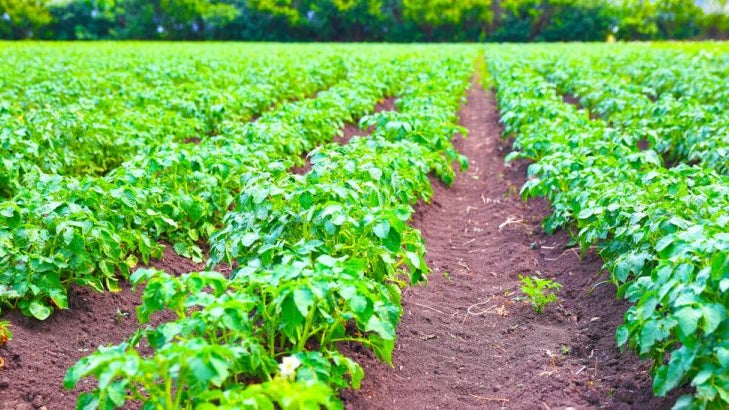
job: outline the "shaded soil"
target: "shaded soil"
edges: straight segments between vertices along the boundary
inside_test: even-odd
[[[9,312],[2,318],[12,323],[10,328],[14,335],[13,340],[0,348],[0,356],[4,361],[4,365],[0,370],[0,410],[44,408],[51,409],[74,409],[78,393],[93,388],[93,380],[83,380],[79,389],[71,391],[63,389],[62,381],[68,368],[78,360],[94,351],[98,346],[120,343],[139,328],[134,308],[140,303],[141,289],[134,293],[129,283],[121,282],[121,291],[100,293],[86,288],[74,287],[69,290],[69,309],[55,312],[51,317],[42,322],[22,315],[16,311]],[[196,264],[185,258],[178,256],[168,245],[161,260],[151,262],[151,266],[173,273],[178,274],[201,270],[203,264]],[[150,324],[155,325],[172,318],[164,313],[154,317]]]
[[[562,94],[562,99],[564,103],[570,104],[578,108],[583,108],[578,98],[571,94]]]
[[[675,399],[652,398],[647,364],[641,362],[631,353],[621,353],[614,344],[614,333],[628,305],[615,299],[615,288],[606,281],[600,257],[589,251],[582,259],[578,250],[572,248],[566,231],[548,237],[539,225],[549,212],[549,204],[543,200],[520,201],[517,190],[525,182],[526,162],[504,167],[504,157],[510,147],[500,140],[501,129],[494,98],[477,85],[469,92],[468,103],[460,112],[461,124],[470,130],[467,140],[457,138],[456,147],[470,159],[470,170],[459,175],[451,188],[434,180],[434,195],[430,205],[420,204],[413,224],[422,231],[428,251],[427,260],[433,271],[428,286],[404,289],[403,305],[404,311],[394,357],[394,369],[379,362],[366,350],[349,345],[345,349],[365,367],[366,376],[361,390],[344,392],[343,396],[349,409],[436,409],[497,408],[530,409],[583,408],[669,408]],[[535,275],[556,280],[563,285],[559,305],[549,305],[542,316],[537,314],[520,296],[519,274]]]

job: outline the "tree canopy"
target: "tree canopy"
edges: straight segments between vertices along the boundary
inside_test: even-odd
[[[424,41],[603,41],[610,35],[627,40],[706,38],[729,38],[729,19],[726,0],[714,0],[701,7],[692,0],[309,0],[0,0],[0,39],[32,38],[72,40],[114,39],[321,41],[386,41],[401,42]]]

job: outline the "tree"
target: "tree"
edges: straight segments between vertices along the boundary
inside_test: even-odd
[[[694,0],[658,0],[656,6],[656,23],[662,38],[679,39],[684,39],[696,36],[700,32],[699,22],[704,12],[695,4]]]
[[[0,0],[0,38],[5,39],[21,39],[34,37],[40,30],[51,22],[51,17],[46,4],[46,0]]]
[[[617,39],[632,40],[649,40],[657,38],[659,34],[657,10],[656,4],[649,0],[624,0],[621,6],[620,21],[616,35]]]
[[[289,28],[294,29],[298,35],[297,39],[308,40],[325,40],[345,41],[382,40],[387,32],[387,27],[394,25],[394,16],[390,11],[393,0],[259,0],[250,0],[247,5],[258,13],[269,13],[277,17],[285,19],[288,23]]]
[[[110,32],[116,23],[115,0],[74,0],[62,2],[54,2],[49,5],[49,12],[54,19],[42,35],[45,38],[65,40],[79,39],[88,40],[104,39],[109,37]]]
[[[465,32],[469,38],[462,38],[458,40],[478,40],[483,37],[488,26],[493,21],[492,5],[491,0],[402,0],[402,15],[404,20],[408,20],[414,23],[423,30],[427,40],[447,40],[453,37],[455,32]],[[438,34],[448,34],[443,36]]]
[[[704,15],[701,21],[701,28],[704,37],[720,39],[724,40],[729,39],[729,13],[718,11],[713,11]]]
[[[559,4],[551,13],[548,20],[536,35],[536,39],[540,41],[605,41],[619,21],[617,11],[609,2],[602,0],[578,0]]]
[[[601,41],[614,31],[616,38],[626,40],[678,39],[693,38],[702,34],[711,38],[729,38],[729,12],[726,0],[706,0],[713,6],[705,11],[690,0],[0,0],[0,38],[88,39],[253,40],[282,41],[385,41],[403,42],[426,41]]]
[[[276,16],[283,16],[292,24],[298,24],[301,20],[300,10],[301,6],[300,1],[290,0],[249,0],[248,5],[254,10],[264,13],[269,13]]]

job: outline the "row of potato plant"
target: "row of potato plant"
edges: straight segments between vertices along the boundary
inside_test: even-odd
[[[670,163],[681,162],[693,163],[712,168],[723,174],[729,174],[729,117],[727,113],[729,97],[729,89],[726,85],[729,61],[724,53],[702,50],[691,52],[668,51],[664,53],[651,53],[652,58],[642,59],[636,54],[632,55],[631,63],[621,62],[614,68],[629,81],[643,88],[656,104],[645,111],[646,117],[644,121],[634,118],[624,122],[627,127],[642,127],[648,135],[655,135],[657,149],[666,156]]]
[[[362,367],[339,351],[342,343],[358,343],[372,350],[380,358],[390,363],[400,314],[400,286],[423,281],[428,270],[424,260],[424,246],[420,233],[406,223],[413,212],[413,203],[430,198],[429,172],[434,172],[447,182],[454,180],[454,160],[466,167],[466,161],[454,150],[451,140],[459,130],[457,114],[472,70],[472,53],[459,49],[453,56],[431,59],[402,91],[396,103],[401,112],[384,112],[365,117],[360,124],[375,126],[372,137],[354,137],[347,145],[327,144],[310,153],[311,170],[303,176],[287,172],[292,162],[270,162],[263,172],[246,173],[240,195],[221,230],[211,238],[211,269],[224,260],[235,267],[228,278],[217,272],[192,273],[176,277],[154,270],[138,270],[131,276],[134,284],[147,283],[137,315],[142,323],[159,310],[173,311],[178,319],[139,331],[123,344],[101,348],[69,369],[65,384],[71,388],[83,378],[94,376],[99,386],[79,399],[79,408],[116,408],[134,401],[143,403],[143,408],[342,408],[336,392],[347,387],[358,388],[363,376]],[[151,354],[143,354],[146,344],[152,348]]]
[[[575,95],[580,104],[607,121],[644,141],[664,157],[669,165],[681,162],[699,164],[725,174],[729,171],[729,117],[727,113],[729,91],[725,78],[729,62],[720,55],[709,53],[696,54],[656,49],[643,45],[616,50],[608,47],[592,48],[583,47],[563,53],[557,53],[558,50],[548,50],[537,61],[541,62],[539,71],[556,84],[559,92]]]
[[[271,105],[296,97],[303,98],[341,79],[346,75],[349,60],[345,60],[330,47],[315,49],[303,48],[301,54],[284,54],[285,48],[275,47],[265,53],[259,47],[247,47],[222,53],[216,48],[197,51],[136,46],[117,50],[101,46],[78,45],[61,50],[51,46],[35,46],[3,51],[7,64],[0,72],[0,153],[6,166],[0,173],[0,197],[9,197],[24,182],[25,174],[104,175],[137,153],[169,141],[184,142],[220,133],[226,122],[245,122]]]
[[[674,408],[723,408],[729,403],[729,303],[729,215],[729,179],[710,169],[682,164],[666,170],[656,150],[642,150],[635,145],[640,136],[630,135],[631,129],[617,129],[563,101],[555,86],[529,65],[535,60],[510,48],[488,48],[489,66],[496,86],[506,136],[515,136],[514,151],[508,159],[522,158],[532,160],[522,192],[525,197],[542,196],[550,200],[554,212],[543,224],[548,232],[567,226],[583,250],[596,244],[619,294],[631,302],[623,324],[616,331],[617,345],[634,347],[640,357],[652,360],[653,390],[660,396],[689,382],[694,394],[681,396]]]
[[[198,260],[202,260],[202,251],[198,244],[207,239],[221,221],[242,186],[241,175],[254,170],[262,170],[272,161],[285,159],[301,163],[301,154],[334,137],[344,125],[372,111],[379,100],[398,91],[409,81],[418,81],[412,74],[431,59],[429,54],[414,52],[392,58],[387,55],[357,62],[345,80],[309,99],[284,104],[278,109],[265,113],[256,122],[232,126],[220,136],[205,138],[198,144],[165,143],[138,155],[103,177],[88,176],[81,178],[42,174],[0,207],[0,284],[0,303],[18,306],[24,314],[44,320],[55,308],[68,308],[66,290],[72,283],[100,290],[104,288],[115,289],[119,272],[124,278],[138,262],[161,256],[163,246],[159,241],[170,243],[178,254]]]

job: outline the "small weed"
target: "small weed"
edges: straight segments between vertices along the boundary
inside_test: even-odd
[[[531,277],[519,275],[521,285],[520,289],[531,302],[536,312],[541,314],[548,303],[558,302],[558,297],[553,292],[549,292],[549,290],[557,291],[561,289],[562,285],[552,280],[539,278],[538,276],[532,275]]]
[[[116,324],[121,324],[122,320],[130,314],[127,312],[122,311],[119,309],[118,308],[115,314],[115,320]]]

